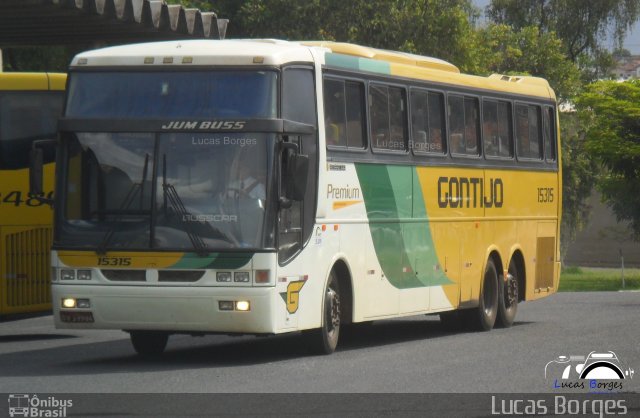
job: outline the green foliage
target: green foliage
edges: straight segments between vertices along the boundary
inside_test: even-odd
[[[50,72],[66,72],[68,65],[75,53],[82,49],[66,47],[53,47],[50,46],[46,47],[10,48],[2,49],[4,69],[5,71]]]
[[[622,285],[622,272],[620,269],[606,268],[579,268],[576,267],[564,269],[561,273],[559,291],[618,291],[623,290]],[[625,285],[624,290],[636,290],[640,289],[640,269],[624,269]]]
[[[585,53],[589,55],[604,50],[603,44],[610,33],[620,46],[630,28],[640,17],[640,2],[635,0],[493,0],[486,12],[493,22],[511,25],[517,29],[529,26],[537,26],[542,33],[555,32],[563,42],[570,60],[577,62],[579,56]]]
[[[575,112],[560,112],[562,165],[563,197],[562,204],[563,208],[561,230],[561,254],[565,254],[569,244],[574,241],[577,233],[585,227],[588,221],[591,208],[586,202],[592,192],[595,185],[598,171],[598,165],[587,151],[584,133],[580,128],[580,122]]]
[[[347,2],[342,0],[222,0],[215,3],[218,16],[231,19],[227,37],[240,38],[267,37],[292,40],[328,40],[354,43],[369,46],[434,56],[450,61],[466,70],[474,52],[469,41],[475,39],[473,26],[470,21],[477,17],[477,11],[472,6],[470,0],[355,0]]]
[[[495,72],[505,74],[526,74],[546,78],[554,89],[560,100],[565,100],[575,95],[581,87],[580,74],[579,68],[567,58],[563,51],[562,42],[552,33],[541,33],[537,27],[529,26],[516,30],[509,26],[502,24],[488,26],[479,30],[477,45],[479,63],[477,67],[485,69],[488,73]]]
[[[599,179],[598,186],[602,193],[604,201],[612,208],[618,219],[630,221],[636,239],[640,239],[640,79],[626,82],[601,81],[590,84],[585,91],[576,101],[580,114],[580,120],[585,129],[587,150],[606,168],[606,173]]]

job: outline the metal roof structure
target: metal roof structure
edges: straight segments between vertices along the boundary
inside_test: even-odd
[[[228,19],[218,19],[214,12],[203,12],[197,9],[188,9],[178,5],[170,5],[160,0],[0,0],[0,48],[7,47],[50,45],[105,44],[115,44],[147,41],[192,38],[201,38],[224,39]]]

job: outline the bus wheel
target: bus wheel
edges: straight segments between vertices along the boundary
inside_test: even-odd
[[[474,329],[480,331],[488,331],[492,329],[496,320],[498,308],[498,279],[496,267],[492,259],[489,259],[485,270],[481,295],[480,294],[479,306],[469,312],[471,316],[471,324]]]
[[[130,336],[132,344],[137,354],[144,357],[158,356],[163,352],[167,344],[169,334],[165,332],[147,331],[130,331]]]
[[[314,331],[313,345],[321,353],[326,354],[330,354],[334,352],[337,346],[340,329],[340,295],[338,281],[333,270],[329,278],[325,292],[322,319],[323,319],[321,327]]]
[[[506,328],[511,327],[515,319],[517,311],[519,294],[518,283],[518,273],[515,261],[512,259],[509,265],[507,280],[502,283],[499,287],[500,291],[499,300],[497,322],[498,325]]]

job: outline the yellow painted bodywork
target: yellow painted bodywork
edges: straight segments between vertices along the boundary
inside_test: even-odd
[[[0,314],[8,314],[41,311],[51,309],[50,292],[50,268],[49,249],[51,244],[52,214],[51,207],[28,197],[29,185],[29,170],[25,168],[14,170],[0,170]],[[64,91],[66,82],[66,75],[50,73],[0,73],[0,91]],[[55,165],[51,163],[44,166],[44,177],[43,188],[46,195],[53,191]],[[18,205],[2,200],[8,197],[12,200],[18,199],[22,202]]]
[[[460,286],[445,286],[444,290],[452,306],[473,306],[479,299],[481,282],[490,254],[496,252],[501,262],[502,270],[498,274],[506,274],[512,256],[517,251],[523,255],[525,266],[525,300],[533,300],[556,291],[559,281],[558,248],[561,190],[558,172],[466,168],[416,167],[417,173],[429,219],[430,228],[439,262],[446,271],[447,276]],[[472,184],[461,193],[453,186],[453,193],[449,197],[449,183],[443,181],[439,190],[438,183],[441,178],[454,179],[483,179],[483,191],[478,183],[474,194]],[[498,178],[502,184],[501,207],[486,207],[484,199],[491,200],[490,184]],[[553,189],[553,202],[539,202],[538,189]],[[542,243],[550,246],[545,257],[540,257]]]

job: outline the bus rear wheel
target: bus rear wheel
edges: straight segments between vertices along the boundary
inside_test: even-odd
[[[314,351],[318,351],[323,354],[330,354],[334,352],[337,346],[339,337],[341,320],[340,301],[340,291],[338,281],[334,272],[332,270],[325,290],[322,317],[322,324],[320,328],[312,331],[311,337]]]
[[[485,270],[482,287],[482,291],[480,295],[479,306],[469,311],[470,319],[470,324],[472,328],[478,331],[488,331],[492,329],[496,321],[498,306],[499,292],[497,271],[493,260],[489,259]]]
[[[130,336],[132,344],[137,354],[144,357],[149,357],[161,355],[166,347],[168,340],[169,334],[165,332],[151,331],[130,331]]]
[[[507,328],[512,326],[516,316],[518,305],[519,295],[518,280],[519,280],[517,267],[515,261],[512,259],[509,265],[507,277],[507,280],[500,283],[500,287],[497,323],[497,325]]]

